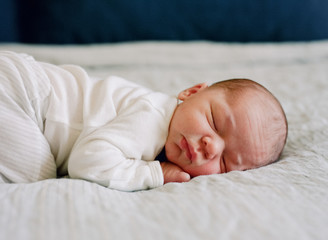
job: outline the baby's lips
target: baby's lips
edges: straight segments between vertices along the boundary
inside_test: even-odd
[[[191,155],[187,140],[186,139],[184,136],[181,140],[180,145],[181,145],[180,148],[185,151],[185,153],[188,159],[191,160],[192,155]]]
[[[185,137],[183,137],[180,143],[180,148],[185,151],[185,153],[187,157],[191,162],[195,161],[196,157],[197,159],[197,154],[194,149],[192,145],[190,145]]]

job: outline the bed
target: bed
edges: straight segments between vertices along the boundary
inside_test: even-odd
[[[129,193],[108,189],[86,181],[70,179],[54,179],[28,184],[0,184],[0,219],[1,239],[202,239],[325,239],[328,235],[328,159],[327,154],[328,140],[328,41],[319,41],[304,43],[264,44],[227,44],[202,41],[185,43],[177,42],[144,42],[79,46],[37,46],[21,44],[8,44],[0,46],[0,48],[31,54],[38,60],[60,64],[71,63],[81,65],[93,76],[117,75],[159,91],[175,95],[178,91],[198,82],[210,82],[237,77],[246,77],[256,80],[272,91],[280,100],[286,112],[289,123],[289,135],[287,144],[280,161],[272,165],[253,170],[193,178],[190,182],[181,184],[171,183],[155,189]]]
[[[325,240],[328,235],[328,49],[328,35],[318,35],[309,40],[302,32],[298,39],[290,39],[285,35],[276,41],[257,41],[231,42],[212,39],[201,40],[196,38],[186,41],[167,39],[137,39],[137,41],[118,41],[106,41],[77,43],[70,38],[61,38],[62,42],[55,38],[50,39],[39,38],[40,42],[35,39],[25,38],[25,42],[18,41],[18,35],[13,34],[0,44],[0,49],[26,53],[34,56],[37,60],[58,64],[76,64],[84,67],[91,76],[104,77],[110,75],[116,75],[158,91],[177,96],[179,91],[199,82],[212,83],[219,80],[240,77],[252,79],[262,84],[275,94],[284,108],[289,122],[289,131],[287,143],[280,160],[273,164],[257,169],[245,171],[235,171],[224,174],[197,177],[186,183],[170,183],[158,188],[144,191],[125,192],[109,189],[86,181],[67,178],[53,179],[27,184],[0,184],[0,239],[54,240],[61,239],[218,239],[308,239]],[[56,5],[65,1],[48,1],[48,4]],[[39,15],[31,15],[32,19]]]

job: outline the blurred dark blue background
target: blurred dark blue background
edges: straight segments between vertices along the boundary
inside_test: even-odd
[[[234,42],[255,42],[300,41],[328,39],[328,0],[322,0],[0,0],[1,4],[0,13],[0,42],[9,42],[42,43],[65,44],[115,42],[149,40],[204,40]]]

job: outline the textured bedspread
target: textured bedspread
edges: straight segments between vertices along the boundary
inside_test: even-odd
[[[33,240],[54,239],[218,239],[327,239],[328,233],[328,59],[328,41],[321,42],[277,44],[218,44],[206,42],[175,43],[161,42],[130,43],[109,45],[63,46],[0,45],[1,50],[7,49],[34,55],[36,59],[57,64],[70,63],[82,65],[92,75],[99,76],[118,75],[157,90],[176,95],[182,89],[199,82],[213,82],[230,78],[245,77],[258,81],[274,93],[280,100],[286,112],[289,123],[289,135],[287,145],[280,161],[272,165],[249,171],[197,177],[184,184],[170,183],[156,189],[129,193],[112,190],[82,180],[64,179],[49,180],[28,184],[0,184],[0,239],[29,239]]]

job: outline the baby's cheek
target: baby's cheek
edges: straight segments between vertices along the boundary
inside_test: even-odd
[[[166,156],[169,161],[174,163],[177,164],[177,159],[179,156],[180,149],[179,148],[177,145],[171,142],[167,142],[165,146],[166,154]]]

